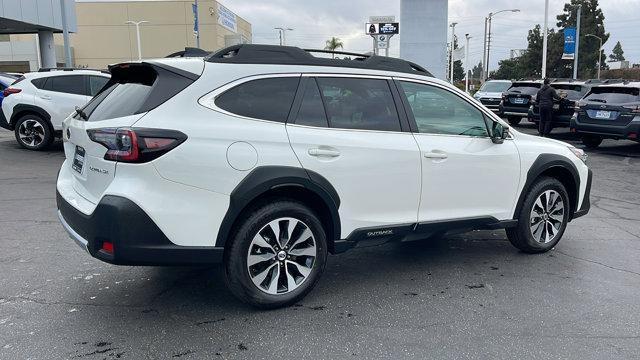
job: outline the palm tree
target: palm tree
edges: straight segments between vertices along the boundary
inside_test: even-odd
[[[343,43],[339,38],[333,37],[330,39],[325,41],[325,50],[336,51],[337,48],[343,49]],[[332,58],[335,58],[335,54],[332,54]]]

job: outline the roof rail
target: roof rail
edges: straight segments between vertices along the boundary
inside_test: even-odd
[[[391,71],[417,74],[432,77],[432,74],[422,67],[414,63],[404,60],[395,58],[338,51],[320,50],[307,50],[296,47],[269,45],[241,44],[222,49],[205,58],[205,61],[219,63],[252,64],[302,65],[356,68]],[[326,53],[356,57],[354,59],[324,58],[314,56],[310,53]]]
[[[185,49],[183,50],[172,53],[166,56],[166,58],[185,57],[205,57],[211,53],[212,52],[208,51],[198,48],[192,47],[185,47]]]
[[[38,72],[42,72],[61,71],[70,71],[85,70],[96,71],[105,73],[109,73],[109,71],[105,69],[101,69],[83,68],[78,68],[58,67],[54,67],[52,68],[42,68],[38,69]]]

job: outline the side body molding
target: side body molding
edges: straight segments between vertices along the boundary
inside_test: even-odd
[[[340,236],[340,220],[338,211],[340,204],[340,199],[336,190],[327,180],[319,174],[302,168],[283,166],[262,166],[254,169],[237,185],[230,195],[230,205],[219,229],[216,241],[216,248],[224,246],[238,217],[252,201],[271,190],[288,187],[297,187],[309,191],[322,200],[324,206],[328,209],[332,226],[332,234],[328,234],[328,241],[338,240]]]

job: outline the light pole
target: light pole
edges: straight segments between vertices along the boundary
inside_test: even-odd
[[[584,37],[592,37],[597,39],[601,42],[600,43],[598,50],[598,57],[599,61],[598,64],[597,79],[600,79],[601,68],[602,56],[602,51],[603,39],[600,37],[592,34],[588,34]]]
[[[581,11],[582,5],[580,4],[581,5],[577,5],[577,11],[576,18],[577,16],[576,27],[575,52],[574,58],[573,79],[577,79],[578,75],[578,65],[579,47],[580,33],[581,15]]]
[[[548,28],[548,18],[549,0],[545,0],[545,12],[543,38],[542,68],[541,75],[542,79],[546,78],[547,58],[547,50]]]
[[[454,65],[453,55],[455,39],[455,27],[458,23],[454,22],[449,25],[452,29],[451,36],[450,57],[450,83],[453,84],[454,82],[454,77],[453,79],[454,73],[454,69],[453,65]]]
[[[132,24],[136,26],[137,41],[138,55],[138,60],[140,61],[142,60],[141,51],[140,29],[140,25],[144,23],[149,23],[149,21],[143,21],[145,20],[141,21],[127,21],[126,24]]]
[[[468,94],[469,90],[469,39],[471,38],[468,33],[464,35],[466,39],[465,52],[465,79],[466,77],[465,86],[465,90]]]
[[[275,27],[274,29],[278,30],[279,32],[280,47],[281,46],[286,45],[286,31],[291,31],[295,30],[291,28]]]
[[[493,16],[494,16],[500,13],[507,12],[514,12],[512,13],[520,12],[520,9],[504,9],[506,10],[501,10],[494,13],[489,13],[488,18],[488,32],[487,39],[486,60],[486,71],[485,75],[488,76],[489,74],[489,64],[490,57],[491,35],[491,28],[492,20]]]
[[[65,67],[70,68],[71,66],[71,56],[69,39],[69,35],[67,19],[66,6],[65,0],[60,0],[61,12],[61,17],[63,28],[63,40],[64,44],[65,62]]]
[[[483,55],[481,63],[482,64],[481,75],[481,83],[484,84],[486,78],[485,67],[486,63],[487,43],[487,27],[488,19],[489,18],[485,17],[484,22],[484,31],[483,36],[484,34],[483,47]]]

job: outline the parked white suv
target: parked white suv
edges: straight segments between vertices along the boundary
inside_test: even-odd
[[[110,75],[105,72],[90,70],[62,69],[43,69],[38,72],[24,74],[3,92],[2,111],[0,111],[0,127],[14,131],[17,142],[26,149],[33,150],[40,150],[46,148],[55,138],[61,136],[62,121],[78,107],[85,105],[109,80]]]
[[[65,158],[57,182],[57,202],[59,219],[74,240],[96,258],[114,264],[135,265],[206,264],[223,261],[229,289],[243,301],[265,309],[295,303],[312,289],[323,271],[328,253],[337,253],[369,241],[404,241],[422,239],[449,231],[506,228],[509,241],[526,253],[546,252],[558,243],[569,221],[588,212],[591,176],[582,151],[562,142],[526,135],[510,129],[501,119],[461,91],[433,77],[419,66],[402,60],[375,56],[351,60],[318,58],[299,48],[259,45],[237,45],[203,59],[165,59],[111,66],[112,78],[104,90],[76,114],[63,122]]]

